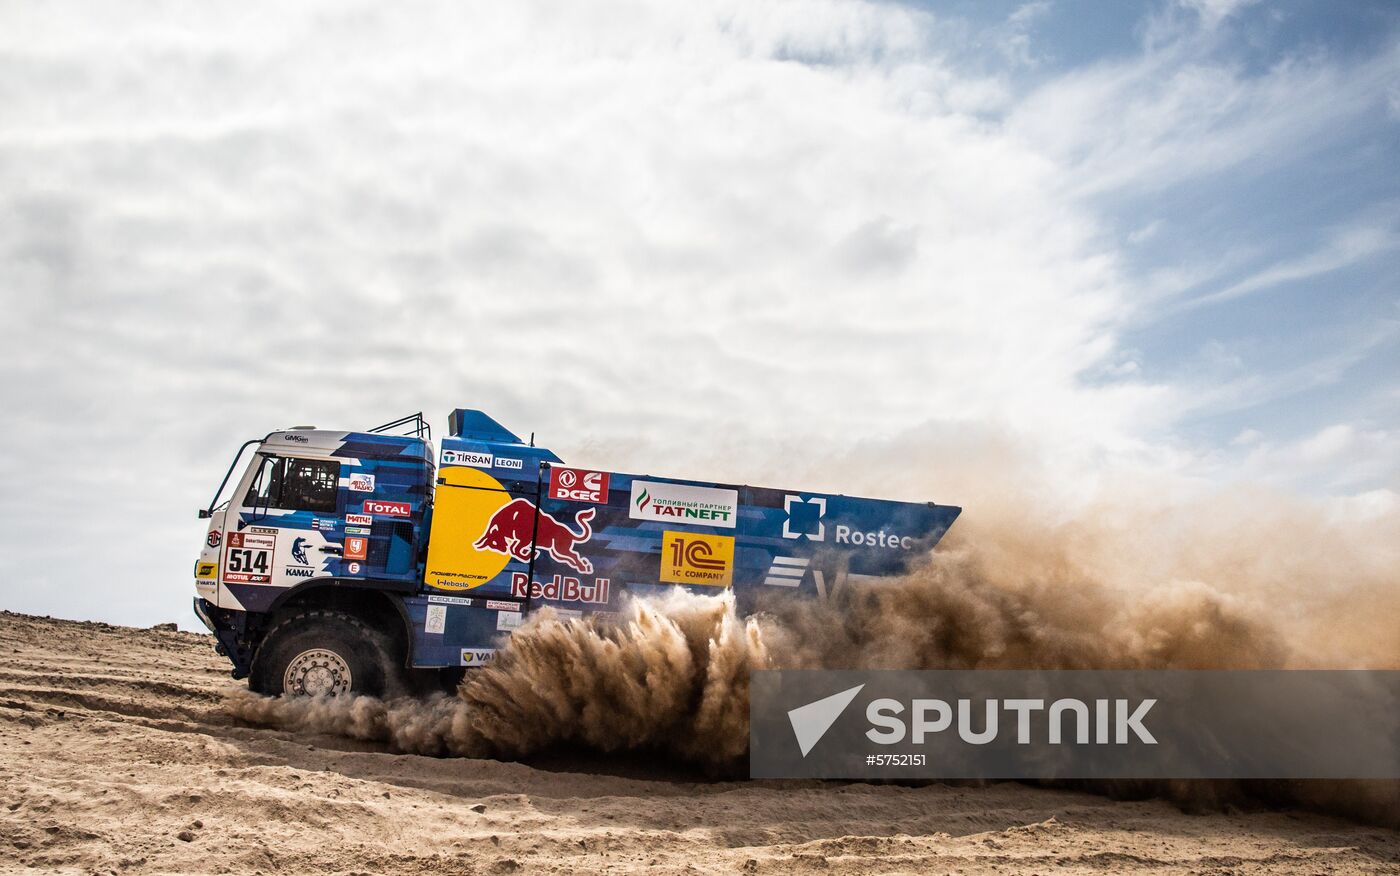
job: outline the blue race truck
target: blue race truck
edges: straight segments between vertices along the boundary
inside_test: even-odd
[[[484,665],[529,612],[545,605],[568,617],[616,612],[627,595],[650,595],[683,586],[706,594],[732,590],[739,612],[749,613],[779,595],[825,598],[829,589],[850,578],[897,574],[935,545],[960,512],[960,508],[570,468],[549,450],[524,442],[481,411],[457,409],[438,457],[421,413],[360,433],[292,427],[243,444],[203,517],[210,522],[195,570],[195,613],[217,638],[217,650],[232,661],[232,674],[263,694],[391,693],[411,679],[453,683],[463,670]],[[235,472],[250,448],[253,458],[224,497]]]

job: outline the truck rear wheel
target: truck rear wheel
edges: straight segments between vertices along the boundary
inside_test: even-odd
[[[398,673],[390,640],[352,615],[333,610],[306,610],[286,618],[269,631],[254,657],[249,682],[250,689],[268,695],[309,696],[338,696],[351,693],[383,696]]]

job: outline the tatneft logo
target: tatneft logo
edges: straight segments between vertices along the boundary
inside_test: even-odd
[[[736,528],[738,497],[737,490],[636,480],[632,482],[629,515],[633,519],[725,528]]]
[[[551,469],[549,498],[594,503],[607,503],[609,486],[609,473],[560,467]]]
[[[409,503],[403,502],[391,502],[372,500],[366,500],[363,504],[362,511],[369,515],[382,515],[392,517],[411,517],[411,507]]]
[[[1137,701],[1135,707],[1129,699],[1096,699],[1089,702],[1073,698],[1056,699],[1047,706],[1045,699],[1022,698],[973,700],[965,697],[950,702],[935,698],[915,698],[906,702],[891,698],[876,698],[867,704],[864,715],[869,727],[863,735],[877,745],[896,745],[908,741],[916,745],[924,744],[930,735],[951,731],[955,723],[958,739],[970,745],[989,745],[1004,735],[1009,743],[1013,726],[1016,745],[1048,744],[1059,745],[1069,740],[1064,730],[1067,723],[1072,729],[1072,741],[1077,744],[1122,745],[1135,741],[1152,746],[1158,742],[1142,721],[1158,700],[1150,698]],[[801,753],[804,759],[839,718],[864,687],[864,683],[787,711]],[[1033,722],[1046,737],[1032,739],[1033,714],[1047,711],[1048,722]],[[1015,714],[1014,720],[1000,721],[1003,712]]]

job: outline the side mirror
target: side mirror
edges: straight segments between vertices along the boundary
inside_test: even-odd
[[[212,513],[207,509],[200,509],[198,512],[198,519],[208,519],[212,517]]]

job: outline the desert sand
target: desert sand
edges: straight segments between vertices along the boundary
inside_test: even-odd
[[[231,716],[224,699],[237,688],[208,636],[0,614],[0,633],[0,868],[5,872],[114,873],[358,873],[655,872],[672,873],[1012,873],[1153,871],[1159,873],[1400,873],[1400,833],[1311,813],[1261,810],[1188,814],[1166,801],[1116,802],[1097,795],[1018,785],[908,787],[851,783],[710,781],[676,766],[564,752],[524,763],[408,755],[334,736],[296,734],[248,725]]]

